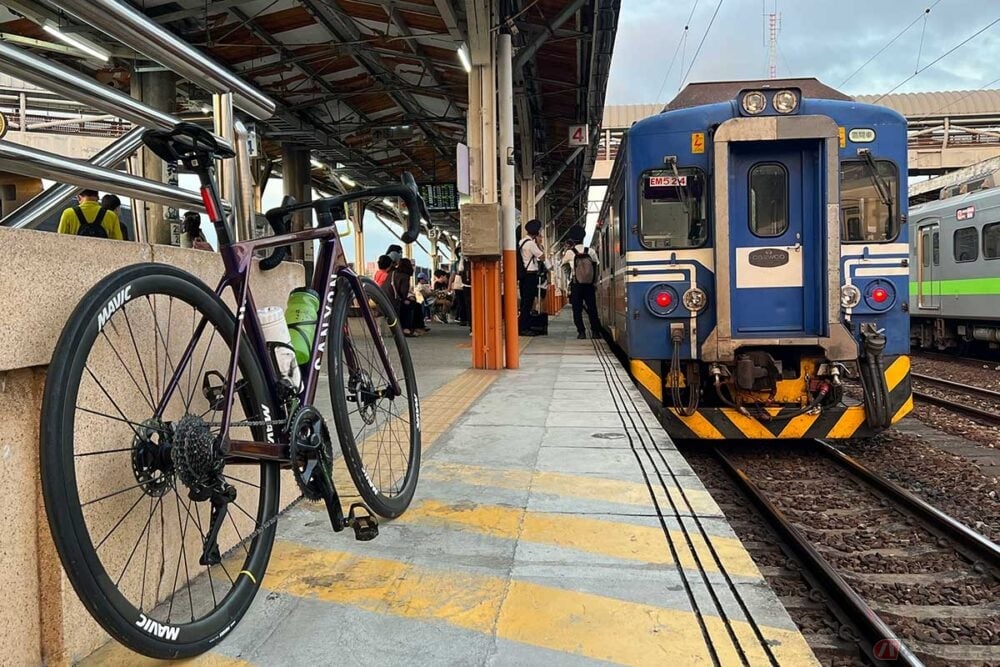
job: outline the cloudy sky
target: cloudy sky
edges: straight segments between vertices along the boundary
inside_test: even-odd
[[[1000,2],[990,0],[776,0],[780,18],[778,76],[812,76],[849,94],[884,93],[1000,17]],[[666,102],[677,93],[683,76],[689,81],[766,78],[768,67],[764,10],[772,11],[775,0],[724,0],[692,68],[692,59],[720,1],[716,0],[623,0],[607,96],[607,104]],[[901,87],[896,92],[977,89],[1000,77],[1000,23],[996,24]],[[854,72],[930,7],[932,11],[910,28],[859,73]],[[694,7],[686,40],[683,44],[684,26]],[[1000,80],[990,86],[1000,88]]]

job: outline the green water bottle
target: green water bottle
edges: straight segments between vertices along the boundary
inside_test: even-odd
[[[317,292],[308,288],[297,288],[290,293],[285,312],[285,318],[289,331],[292,346],[295,352],[296,362],[300,365],[308,363],[310,358],[318,319],[320,302]]]

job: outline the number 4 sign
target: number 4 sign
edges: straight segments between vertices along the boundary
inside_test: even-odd
[[[586,146],[589,142],[589,125],[569,125],[569,136],[568,145],[573,146]]]

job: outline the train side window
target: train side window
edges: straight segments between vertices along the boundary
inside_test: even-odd
[[[921,245],[921,265],[924,267],[929,267],[931,263],[930,256],[930,245],[926,241],[927,236],[925,232],[923,235],[924,242]]]
[[[977,260],[979,255],[978,242],[978,233],[976,227],[966,227],[955,230],[953,237],[954,256],[955,262],[972,262]]]
[[[625,256],[628,235],[627,218],[625,211],[625,197],[623,193],[619,200],[616,211],[618,218],[618,236],[617,240],[618,252],[620,256]]]
[[[778,237],[788,230],[788,182],[787,173],[783,165],[775,163],[762,163],[753,166],[749,173],[749,191],[750,231],[760,237]]]
[[[1000,223],[992,223],[984,226],[982,233],[983,241],[982,239],[983,257],[986,259],[995,259],[1000,258]]]
[[[934,230],[932,234],[932,261],[935,266],[940,266],[940,249],[939,234],[938,230]]]
[[[843,242],[889,242],[897,237],[899,225],[900,198],[899,173],[897,166],[891,160],[875,160],[876,174],[872,171],[867,162],[858,160],[846,160],[841,163],[840,176],[841,232]],[[888,193],[888,204],[883,200]]]
[[[705,175],[699,168],[685,168],[646,171],[640,176],[639,191],[640,202],[639,237],[644,247],[657,249],[694,248],[704,245],[707,235],[707,189]]]

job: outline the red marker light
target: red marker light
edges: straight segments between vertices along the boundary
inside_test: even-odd
[[[883,303],[887,300],[889,296],[888,292],[883,288],[879,287],[874,289],[871,296],[874,301],[878,303]]]
[[[670,306],[672,302],[672,297],[669,292],[664,291],[657,294],[656,301],[657,305],[663,308],[666,308]]]

